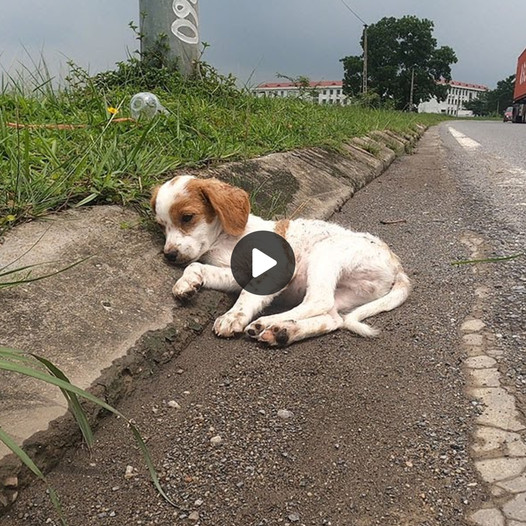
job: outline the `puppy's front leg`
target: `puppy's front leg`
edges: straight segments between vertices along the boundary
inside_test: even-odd
[[[216,335],[223,337],[231,337],[238,333],[242,333],[246,327],[258,313],[268,306],[277,295],[277,293],[265,296],[252,294],[243,289],[238,299],[232,308],[223,315],[217,318],[213,328]]]
[[[239,291],[239,286],[235,281],[230,268],[218,267],[194,262],[186,267],[181,277],[174,286],[172,291],[176,299],[183,301],[190,299],[201,287],[227,292]]]

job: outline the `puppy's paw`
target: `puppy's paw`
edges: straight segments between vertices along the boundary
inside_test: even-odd
[[[222,337],[232,337],[243,332],[244,329],[248,322],[243,312],[228,312],[217,318],[214,323],[213,329],[216,335]]]
[[[176,283],[173,288],[172,292],[174,296],[178,301],[185,302],[192,298],[201,287],[202,285],[202,281],[199,276],[195,275],[185,276],[184,274]]]
[[[257,320],[247,326],[245,333],[250,337],[256,340],[267,344],[271,346],[285,346],[291,343],[292,338],[295,333],[297,327],[295,321],[289,321],[272,324],[265,324],[258,320]]]

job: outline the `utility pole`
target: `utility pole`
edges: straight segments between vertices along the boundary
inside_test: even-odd
[[[363,43],[364,55],[363,62],[362,85],[362,92],[364,95],[367,94],[368,84],[368,37],[367,33],[368,25],[364,23],[363,38]]]
[[[195,71],[196,64],[199,59],[200,47],[198,6],[198,0],[139,0],[140,13],[141,55],[149,52],[164,53],[168,63],[176,63],[179,70],[184,77],[191,76]]]
[[[411,70],[411,80],[410,89],[409,108],[409,112],[412,112],[413,110],[414,89],[414,65]]]

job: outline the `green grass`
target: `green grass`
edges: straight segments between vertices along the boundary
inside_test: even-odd
[[[149,122],[113,122],[107,107],[120,108],[116,118],[129,117],[129,103],[133,93],[144,90],[144,78],[128,80],[127,64],[121,64],[118,79],[106,76],[91,79],[79,69],[74,69],[71,83],[60,90],[53,89],[45,71],[31,74],[23,80],[4,78],[0,85],[0,232],[15,224],[67,206],[102,203],[115,203],[145,208],[150,188],[175,168],[203,166],[212,163],[251,158],[268,153],[312,146],[320,146],[336,149],[349,138],[364,135],[373,130],[387,129],[404,133],[414,129],[417,123],[431,125],[441,120],[440,116],[412,114],[350,106],[345,107],[321,106],[295,99],[259,99],[233,88],[230,81],[207,71],[201,81],[186,82],[176,78],[154,91],[171,114],[162,115]],[[31,125],[71,124],[85,126],[67,130],[41,127],[11,128],[8,123]]]
[[[0,370],[32,378],[59,388],[68,403],[69,410],[75,419],[87,446],[91,448],[94,444],[94,438],[88,416],[80,402],[79,397],[100,407],[120,418],[132,434],[142,455],[149,472],[151,480],[160,496],[173,506],[176,506],[162,488],[148,448],[135,423],[109,404],[88,392],[72,384],[64,373],[46,358],[34,354],[26,353],[0,346]],[[44,473],[19,445],[0,427],[0,442],[7,446],[34,475],[45,483],[51,501],[56,511],[61,525],[67,526],[67,522],[63,514],[60,500],[58,495],[48,483]]]

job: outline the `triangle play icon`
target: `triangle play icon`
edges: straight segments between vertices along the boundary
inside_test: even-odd
[[[269,270],[277,265],[277,261],[267,255],[261,251],[256,248],[252,248],[252,278],[256,278]]]

